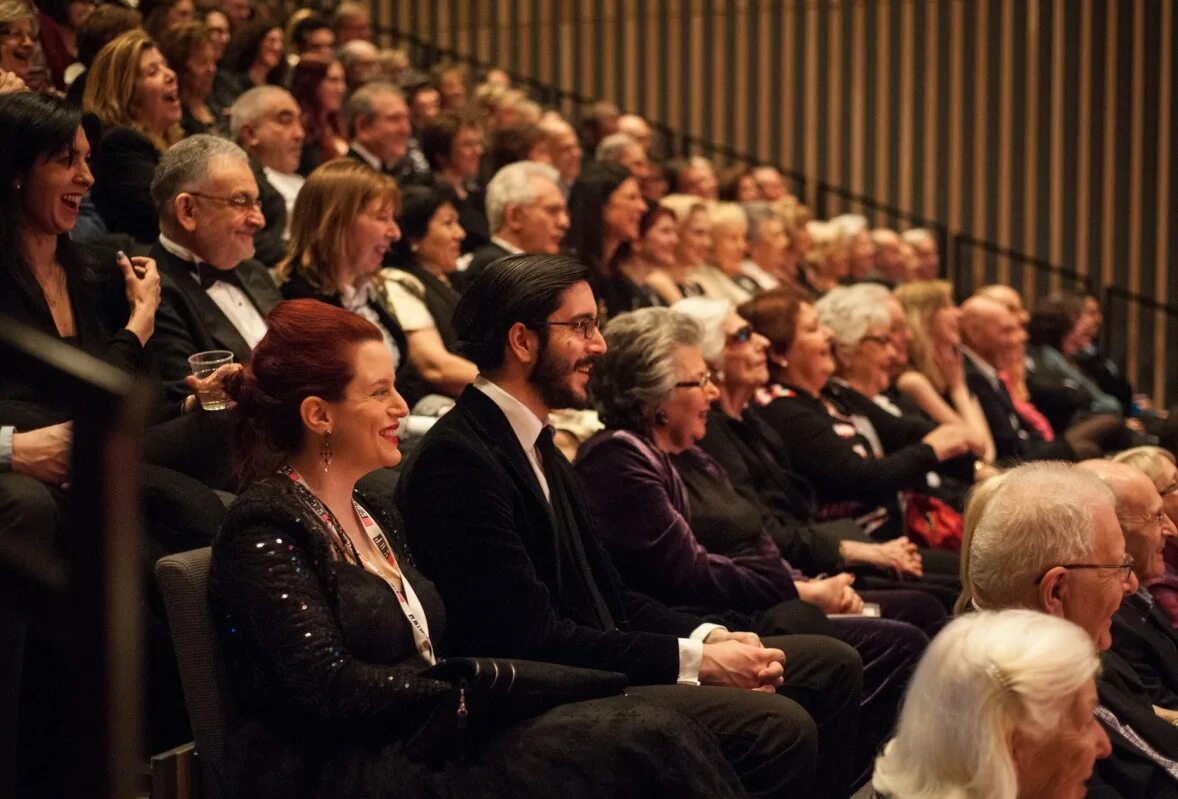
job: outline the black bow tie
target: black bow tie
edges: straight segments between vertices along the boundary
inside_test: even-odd
[[[201,286],[206,291],[217,282],[224,282],[242,288],[239,278],[236,271],[236,267],[226,270],[219,269],[207,263],[199,262],[188,262],[189,269],[197,276]]]

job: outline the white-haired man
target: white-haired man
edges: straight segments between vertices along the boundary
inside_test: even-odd
[[[650,166],[646,149],[633,137],[626,133],[618,132],[605,137],[598,145],[595,152],[596,161],[619,164],[629,170],[634,177],[638,179],[640,183],[650,178]]]
[[[1178,796],[1178,729],[1157,716],[1132,668],[1109,650],[1112,620],[1123,599],[1140,587],[1116,514],[1116,498],[1107,485],[1088,470],[1058,461],[1024,464],[983,485],[972,499],[966,516],[977,519],[968,537],[968,550],[964,559],[965,589],[975,607],[986,610],[1030,608],[1070,620],[1088,632],[1101,656],[1105,671],[1097,683],[1101,702],[1096,715],[1109,733],[1114,748],[1113,755],[1098,766],[1091,796]]]
[[[654,139],[653,130],[647,121],[641,116],[637,114],[626,113],[618,116],[618,131],[630,135],[643,149],[646,154],[650,154]]]
[[[1163,501],[1153,481],[1142,470],[1126,464],[1103,460],[1081,462],[1081,467],[1097,475],[1114,492],[1118,518],[1140,587],[1122,602],[1112,621],[1112,650],[1133,668],[1162,717],[1172,722],[1178,721],[1178,636],[1154,602],[1145,586],[1162,575],[1165,566],[1163,552],[1167,541],[1178,534],[1163,507]]]
[[[519,161],[499,169],[487,186],[485,203],[489,227],[493,232],[490,242],[474,251],[469,264],[457,282],[463,287],[469,285],[489,264],[506,255],[524,253],[538,253],[557,254],[570,224],[565,199],[560,187],[560,175],[552,166],[534,161]]]

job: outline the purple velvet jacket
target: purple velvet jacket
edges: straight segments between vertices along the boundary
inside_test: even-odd
[[[688,493],[669,456],[643,437],[627,431],[604,430],[581,446],[575,467],[583,483],[585,498],[595,521],[594,528],[603,541],[626,585],[671,605],[754,611],[797,597],[791,570],[768,534],[762,531],[748,542],[743,555],[729,557],[708,552],[691,532]],[[714,465],[718,480],[727,480],[722,468],[696,447],[698,456]]]

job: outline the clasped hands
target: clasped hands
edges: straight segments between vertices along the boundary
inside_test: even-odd
[[[732,632],[722,629],[715,629],[704,639],[703,654],[699,675],[700,682],[704,684],[741,688],[772,693],[783,683],[785,653],[780,649],[764,647],[758,635],[751,632]]]

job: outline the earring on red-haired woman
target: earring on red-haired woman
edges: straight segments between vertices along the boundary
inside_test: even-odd
[[[324,434],[324,438],[320,447],[320,457],[323,464],[323,471],[327,473],[332,459],[331,436],[331,431],[327,430]]]

